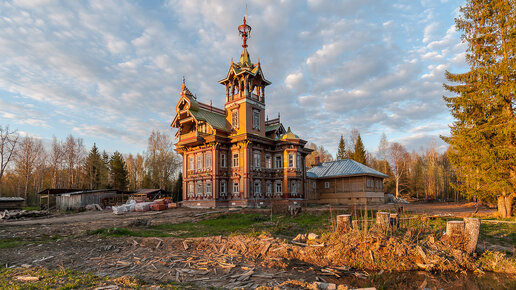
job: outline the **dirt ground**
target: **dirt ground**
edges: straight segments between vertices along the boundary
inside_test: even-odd
[[[370,287],[407,289],[424,288],[454,288],[466,286],[470,289],[493,288],[489,285],[502,285],[509,276],[489,274],[483,278],[472,274],[433,274],[423,271],[398,272],[372,271],[354,271],[348,268],[323,266],[287,258],[290,250],[282,245],[280,240],[265,236],[256,238],[257,248],[247,248],[242,238],[220,236],[188,239],[168,238],[101,237],[94,235],[87,235],[87,231],[101,228],[126,227],[136,219],[152,219],[152,225],[201,220],[212,214],[240,210],[218,209],[192,209],[180,208],[161,212],[133,212],[122,215],[115,215],[109,211],[68,214],[31,219],[0,222],[0,239],[22,238],[29,243],[15,248],[0,249],[0,263],[6,266],[41,266],[49,268],[63,267],[85,272],[91,272],[100,276],[129,276],[139,278],[149,283],[167,282],[186,283],[195,287],[252,288],[263,286],[286,288],[314,288],[313,283],[323,283],[323,288],[326,282],[355,287]],[[476,210],[474,205],[461,203],[403,204],[405,211],[434,215],[470,216]],[[60,236],[57,240],[44,243],[30,241],[51,236]],[[489,215],[493,210],[481,207],[476,214]],[[390,209],[394,206],[389,204],[376,207],[376,209]],[[265,254],[274,251],[285,252],[282,256]],[[309,207],[306,211],[326,209]]]

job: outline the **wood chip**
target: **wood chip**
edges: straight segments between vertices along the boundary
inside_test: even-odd
[[[16,276],[15,278],[20,281],[26,282],[30,282],[39,281],[40,279],[40,277],[27,275],[24,275],[20,276]]]

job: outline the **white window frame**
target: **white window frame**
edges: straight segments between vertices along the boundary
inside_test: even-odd
[[[197,181],[197,185],[196,187],[197,193],[196,191],[196,196],[202,196],[203,194],[203,182],[201,181]]]
[[[292,153],[288,153],[288,167],[290,168],[294,168],[295,163],[294,158],[294,154]]]
[[[235,128],[239,128],[239,115],[238,110],[234,110],[231,112],[232,116],[232,126]]]
[[[270,154],[267,154],[265,157],[266,168],[271,169],[272,167],[272,158]]]
[[[281,194],[282,192],[282,183],[279,181],[275,183],[275,194]]]
[[[197,160],[196,165],[197,163],[197,169],[202,169],[203,167],[203,155],[205,154],[199,153],[197,155]]]
[[[212,168],[212,153],[211,151],[207,151],[206,153],[205,151],[205,157],[204,155],[205,163],[205,168],[210,169]]]
[[[330,187],[330,182],[326,181],[324,184],[324,188],[327,189],[331,188]]]
[[[221,159],[221,166],[222,168],[226,168],[227,164],[226,155],[225,153],[221,153],[220,155]]]
[[[291,180],[291,193],[297,193],[297,184],[295,180]]]
[[[240,191],[239,182],[235,181],[234,183],[233,181],[233,189],[232,193],[235,194],[239,194]]]
[[[301,159],[301,155],[299,154],[297,154],[296,159],[296,167],[297,169],[301,169],[301,162],[302,164]]]
[[[261,194],[261,182],[259,181],[255,181],[254,184],[254,192],[255,196],[260,196]]]
[[[239,153],[237,152],[238,153],[233,153],[232,156],[232,167],[239,167]]]
[[[195,170],[195,157],[192,153],[189,157],[188,170]]]
[[[255,129],[259,130],[260,128],[260,111],[257,109],[253,109],[252,117],[253,119],[253,129]]]
[[[274,159],[275,159],[274,162],[275,168],[279,168],[277,169],[283,168],[283,164],[282,157],[281,155],[276,155]],[[278,166],[279,165],[281,166]]]
[[[212,185],[210,180],[207,180],[205,183],[205,190],[204,195],[206,196],[210,196],[212,193]]]
[[[226,196],[227,192],[227,187],[226,189],[227,185],[226,180],[221,180],[220,183],[220,195],[222,196]]]
[[[192,197],[195,196],[195,187],[194,183],[190,181],[189,183],[188,181],[188,197]]]
[[[253,153],[253,165],[255,168],[259,168],[261,167],[260,160],[261,162],[260,158],[261,160],[261,155],[259,151],[257,151]]]
[[[266,194],[267,196],[271,196],[272,194],[272,183],[271,181],[267,181],[266,184]]]

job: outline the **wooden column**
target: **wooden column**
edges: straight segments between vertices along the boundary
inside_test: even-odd
[[[337,215],[336,219],[337,225],[337,231],[341,233],[347,232],[351,229],[352,219],[350,214],[344,214],[340,215]]]

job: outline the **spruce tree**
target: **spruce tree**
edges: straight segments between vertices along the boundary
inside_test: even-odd
[[[88,185],[90,189],[99,189],[101,181],[102,159],[95,142],[86,160],[86,174]]]
[[[366,156],[366,151],[360,135],[359,133],[356,141],[355,144],[354,152],[352,158],[354,160],[365,165],[367,165]]]
[[[344,135],[341,135],[338,147],[338,152],[336,158],[338,160],[342,160],[347,158],[345,142],[343,136]]]
[[[461,15],[456,20],[456,27],[463,32],[462,38],[468,45],[466,58],[469,65],[469,71],[461,74],[446,73],[447,80],[458,85],[445,84],[444,87],[456,96],[444,98],[452,115],[456,120],[451,126],[451,136],[442,138],[450,144],[449,157],[451,162],[457,169],[458,179],[457,188],[466,196],[492,202],[497,201],[499,214],[503,217],[511,215],[512,198],[516,195],[516,123],[514,106],[516,90],[516,1],[510,0],[491,1],[469,0],[461,10]]]
[[[126,190],[128,183],[128,173],[124,159],[122,155],[117,151],[115,151],[111,158],[110,163],[110,169],[112,184],[113,188],[119,190]]]

